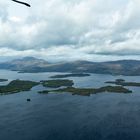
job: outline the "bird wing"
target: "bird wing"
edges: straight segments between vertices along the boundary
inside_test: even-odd
[[[32,7],[27,3],[16,0],[11,0],[18,3],[23,4],[29,7]]]

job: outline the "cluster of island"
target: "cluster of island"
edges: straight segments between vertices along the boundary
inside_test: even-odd
[[[106,83],[119,85],[124,86],[133,86],[140,87],[140,83],[134,82],[125,82],[125,80],[123,79],[117,79],[114,81],[108,81],[104,83]]]
[[[132,93],[132,90],[130,90],[127,88],[124,87],[127,86],[140,86],[140,83],[132,82],[125,82],[125,80],[121,79],[116,79],[116,81],[108,81],[104,83],[111,84],[115,84],[116,86],[109,85],[97,88],[77,88],[73,87],[74,83],[73,80],[65,79],[57,79],[58,78],[72,77],[72,76],[76,77],[89,76],[89,74],[67,74],[65,75],[57,75],[50,77],[52,78],[56,78],[56,79],[50,80],[42,80],[38,82],[25,80],[19,80],[19,79],[9,82],[9,84],[0,86],[0,95],[12,94],[15,93],[23,91],[27,91],[31,90],[31,88],[40,84],[46,87],[46,90],[41,91],[37,92],[42,94],[55,93],[60,93],[64,92],[66,93],[70,93],[73,95],[79,95],[88,96],[92,94],[108,92],[119,93]],[[7,81],[7,79],[0,79],[0,83],[1,82]],[[49,87],[49,91],[47,88],[47,87]],[[50,89],[51,88],[53,89]]]

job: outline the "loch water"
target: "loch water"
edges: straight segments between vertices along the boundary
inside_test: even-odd
[[[94,94],[90,96],[82,96],[74,95],[74,96],[69,93],[49,94],[44,95],[36,93],[39,91],[45,89],[45,88],[40,85],[35,87],[30,91],[22,92],[14,94],[8,95],[0,96],[0,140],[139,140],[140,138],[140,87],[129,87],[129,89],[133,90],[133,94],[105,93]],[[117,79],[118,78],[122,78],[127,81],[140,82],[140,76],[118,76],[99,74],[92,74],[88,77],[71,77],[65,79],[70,79],[74,80],[75,87],[100,87],[106,85],[104,82]],[[0,78],[10,79],[8,82],[1,82],[0,85],[6,84],[12,80],[18,79],[25,80],[31,80],[35,81],[46,80],[50,79],[49,77],[56,74],[64,74],[62,73],[17,73],[16,71],[0,70]],[[27,97],[31,99],[31,103],[26,101]]]

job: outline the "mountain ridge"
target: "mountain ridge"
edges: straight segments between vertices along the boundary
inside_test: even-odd
[[[34,57],[24,57],[24,58],[12,60],[12,61],[0,63],[0,69],[6,69],[13,70],[21,72],[26,72],[30,73],[35,72],[61,72],[80,73],[91,73],[104,74],[123,75],[130,75],[132,76],[137,75],[135,76],[140,75],[140,60],[118,60],[114,61],[98,62],[84,61],[80,60],[71,62],[53,63],[49,63],[49,62],[43,59],[39,59]]]

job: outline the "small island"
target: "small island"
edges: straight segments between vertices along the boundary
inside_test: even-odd
[[[68,87],[69,86],[70,88],[73,84],[74,86],[74,84],[73,80],[43,80],[45,81],[40,81],[44,87],[57,88],[65,86]]]
[[[0,79],[0,82],[4,82],[9,80],[8,79]]]
[[[75,95],[90,96],[91,94],[95,94],[105,92],[120,93],[132,93],[132,91],[121,86],[104,86],[106,87],[96,88],[82,88],[68,87],[60,89],[54,90],[48,90],[40,91],[39,93],[43,94],[47,94],[51,92],[60,93],[65,92],[69,92],[73,94],[71,95]]]
[[[17,93],[23,91],[28,91],[33,87],[41,83],[37,82],[30,81],[20,80],[14,80],[12,81],[7,85],[1,86],[0,87],[0,95],[3,95]]]
[[[72,74],[58,75],[51,76],[50,78],[62,78],[75,77],[83,77],[90,76],[90,74],[84,73],[72,73]]]
[[[125,80],[123,79],[117,79],[114,81],[108,81],[104,83],[106,83],[119,85],[124,86],[133,86],[140,87],[140,83],[134,82],[125,82]]]

